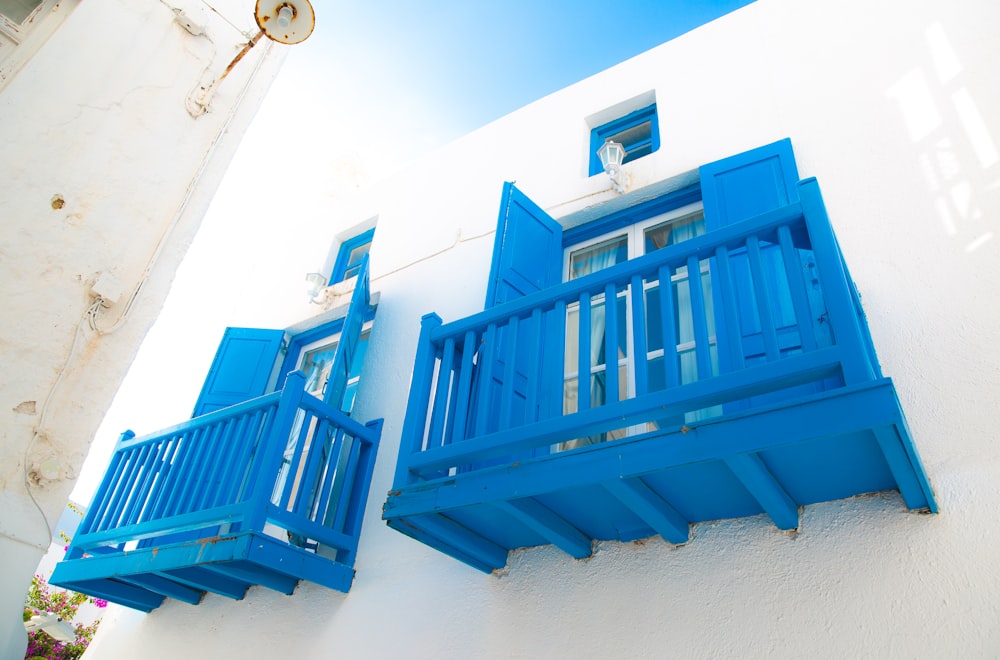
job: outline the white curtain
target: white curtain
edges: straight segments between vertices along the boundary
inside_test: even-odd
[[[606,373],[590,379],[590,366],[604,361],[605,369],[618,368],[618,347],[606,347],[605,337],[607,304],[617,304],[617,298],[610,301],[605,300],[602,307],[595,307],[592,300],[590,313],[591,323],[591,330],[588,365],[578,373],[577,388],[589,387],[591,407],[606,402]],[[627,246],[622,237],[587,249],[571,255],[570,279],[576,279],[613,266],[627,258]],[[605,433],[561,444],[562,450],[603,441]],[[566,392],[565,409],[578,408],[578,393]],[[584,310],[580,309],[578,318],[581,322]]]

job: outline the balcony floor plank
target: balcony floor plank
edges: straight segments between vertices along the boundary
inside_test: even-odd
[[[259,585],[290,595],[300,580],[307,580],[344,592],[349,590],[354,574],[353,569],[334,560],[311,553],[269,536],[251,532],[241,532],[232,535],[137,549],[120,553],[95,555],[61,562],[57,565],[50,583],[83,592],[144,611],[150,611],[161,603],[164,595],[194,604],[208,591],[235,599],[241,599],[250,585]]]

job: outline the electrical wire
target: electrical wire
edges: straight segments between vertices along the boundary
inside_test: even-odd
[[[29,468],[29,455],[39,438],[43,437],[49,405],[74,359],[82,335],[86,326],[93,328],[96,321],[96,314],[102,303],[102,299],[98,298],[87,309],[77,326],[69,352],[54,382],[42,404],[38,423],[33,432],[31,439],[25,448],[23,459],[23,478],[26,491],[33,504],[41,516],[47,532],[47,539],[52,537],[54,530],[44,510],[32,492]],[[40,546],[33,546],[44,550],[48,547],[47,543]]]
[[[258,59],[254,68],[231,107],[228,115],[209,146],[197,170],[188,185],[185,194],[170,223],[161,235],[151,256],[139,280],[126,302],[118,319],[108,328],[101,328],[97,320],[108,301],[98,295],[84,312],[77,326],[69,353],[42,404],[37,424],[25,449],[23,459],[23,480],[27,494],[40,515],[50,539],[54,531],[44,510],[32,492],[31,479],[28,460],[30,453],[40,438],[46,437],[45,428],[51,401],[62,382],[74,359],[85,328],[90,328],[98,337],[115,332],[128,320],[140,293],[165,247],[168,239],[182,218],[207,167],[219,144],[227,133],[235,117],[271,50],[269,41],[264,54]],[[37,545],[16,537],[10,536],[15,541],[43,550],[48,547],[48,543]],[[182,11],[161,0],[159,1],[176,14]]]

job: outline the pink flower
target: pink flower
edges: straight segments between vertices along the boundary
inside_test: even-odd
[[[104,599],[96,598],[94,600],[94,605],[99,608],[104,608],[108,605],[108,601]]]

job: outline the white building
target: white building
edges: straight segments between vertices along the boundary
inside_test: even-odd
[[[0,169],[4,193],[0,198],[0,282],[5,310],[0,326],[0,353],[7,375],[0,386],[0,558],[0,657],[22,657],[26,640],[21,621],[24,594],[50,539],[94,434],[142,340],[159,311],[173,277],[242,134],[273,79],[287,49],[264,40],[225,79],[212,86],[256,31],[252,5],[221,15],[194,1],[132,3],[113,0],[19,0],[0,3]]]
[[[627,62],[538,101],[442,149],[394,179],[332,206],[309,240],[335,243],[314,318],[288,315],[287,330],[243,337],[266,340],[234,364],[220,351],[195,413],[279,388],[275,393],[124,444],[61,579],[152,612],[116,608],[102,626],[88,657],[274,656],[397,657],[995,657],[1000,648],[998,616],[996,406],[1000,353],[991,340],[1000,315],[994,301],[1000,213],[1000,110],[994,33],[1000,10],[984,1],[951,8],[923,1],[901,5],[760,0]],[[355,382],[349,369],[322,384],[283,380],[287,366],[309,369],[310,341],[360,333],[371,325],[351,416],[339,388]],[[624,166],[620,194],[591,157],[606,136],[640,149]],[[384,419],[365,442],[335,441],[277,404],[278,398],[312,410],[319,430]],[[371,306],[341,267],[370,238]],[[332,405],[294,403],[289,393],[311,386]],[[227,375],[246,390],[214,400]],[[524,215],[542,219],[536,234],[520,235]],[[604,347],[618,345],[619,369],[607,369]],[[378,445],[369,491],[364,455]],[[589,387],[577,387],[580,363],[591,372]],[[301,431],[303,442],[286,446],[289,431]],[[659,288],[669,276],[673,301]],[[686,275],[701,270],[701,287]]]

